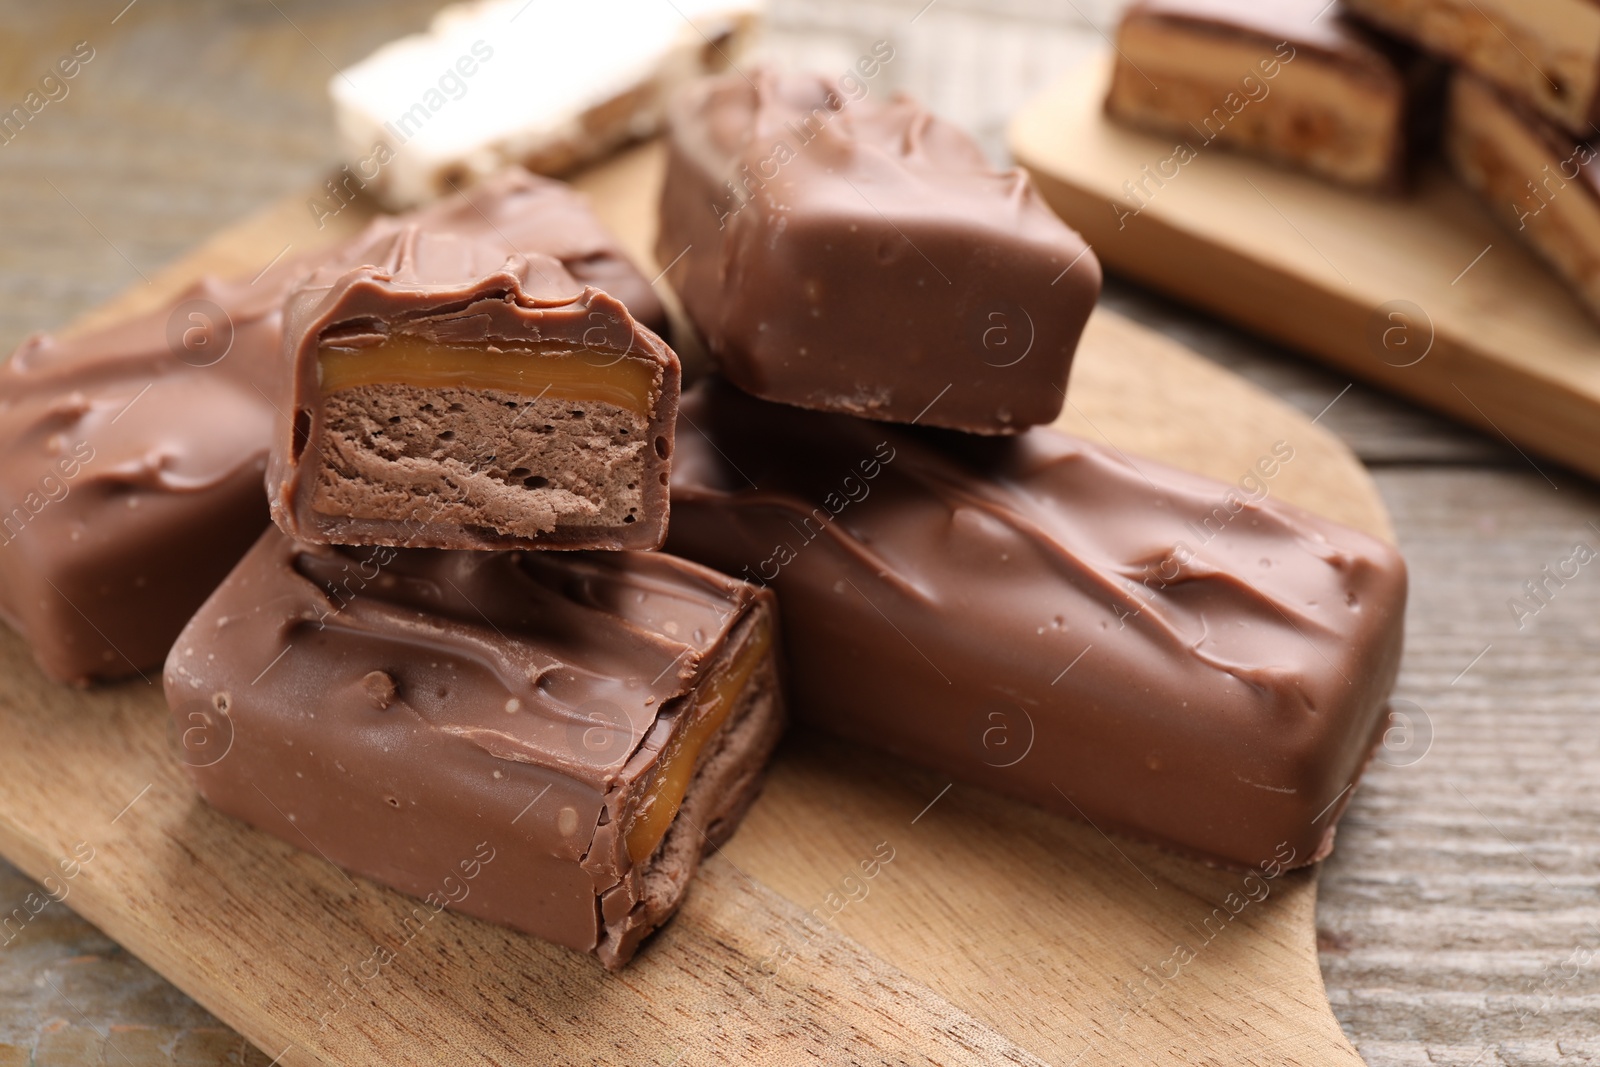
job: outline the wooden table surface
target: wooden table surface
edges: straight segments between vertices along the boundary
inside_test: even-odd
[[[1372,468],[1393,516],[1414,583],[1398,706],[1417,724],[1416,760],[1373,766],[1343,823],[1336,852],[1324,872],[1318,918],[1322,966],[1336,1016],[1370,1064],[1484,1066],[1600,1063],[1600,566],[1587,566],[1521,626],[1509,602],[1580,543],[1600,549],[1600,496],[1590,481],[1493,438],[1469,432],[1114,279],[1106,303],[1166,332],[1314,415],[1345,439]],[[0,0],[0,111],[8,111],[79,40],[95,50],[65,99],[52,102],[0,153],[0,350],[9,350],[31,330],[56,328],[172,259],[216,229],[316,179],[333,161],[333,134],[323,86],[333,71],[390,37],[422,26],[435,4],[423,0],[133,0]],[[1102,47],[1118,5],[1088,0],[775,0],[770,48],[786,61],[840,72],[876,38],[897,46],[885,77],[966,125],[999,155],[1006,118],[1027,96]],[[67,909],[53,903],[0,952],[0,1064],[267,1064],[268,1059]],[[37,887],[0,861],[0,913],[21,904]]]

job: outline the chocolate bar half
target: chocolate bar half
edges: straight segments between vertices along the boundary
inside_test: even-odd
[[[704,80],[671,107],[668,169],[662,199],[657,255],[724,376],[764,399],[880,420],[940,426],[987,434],[1008,434],[1054,419],[1061,410],[1069,367],[1102,283],[1099,264],[1085,243],[1043,204],[1025,173],[995,171],[968,135],[907,99],[872,100],[862,82],[756,71]]]
[[[1344,8],[1388,32],[1409,40],[1492,82],[1518,101],[1578,137],[1589,138],[1596,134],[1595,124],[1600,121],[1600,5],[1591,0],[1342,0]]]
[[[494,233],[462,235],[409,222],[373,236],[354,270],[327,267],[288,297],[283,360],[293,380],[276,424],[267,482],[274,520],[288,534],[312,542],[468,549],[541,548],[646,549],[659,547],[665,536],[670,458],[681,373],[678,357],[614,297],[578,282],[550,256],[510,254]]]
[[[1374,190],[1397,191],[1404,185],[1415,139],[1422,135],[1423,113],[1436,96],[1435,67],[1345,18],[1330,0],[1142,0],[1126,10],[1116,37],[1117,55],[1105,110],[1116,121],[1179,139],[1169,174],[1130,175],[1129,185],[1141,203],[1190,160],[1214,145],[1238,150],[1341,183]]]
[[[393,232],[394,220],[379,220],[366,240],[282,259],[247,281],[202,280],[157,311],[68,340],[35,335],[0,367],[0,618],[23,634],[44,672],[56,679],[81,683],[127,677],[158,669],[179,630],[270,521],[262,481],[281,387],[282,305],[287,293],[322,263],[356,264],[376,233]],[[659,326],[664,318],[661,302],[579,195],[557,182],[512,171],[410,217],[433,233],[490,236],[512,251],[553,254],[574,277],[623,299],[637,320]]]
[[[1236,487],[1122,455],[1042,427],[1008,440],[879,425],[762,402],[718,381],[707,381],[685,394],[668,549],[778,592],[795,718],[1001,793],[1211,861],[1249,867],[1276,855],[1288,867],[1312,862],[1330,851],[1335,824],[1383,730],[1401,647],[1406,581],[1404,563],[1389,545],[1270,498],[1270,480],[1295,453],[1282,441]]]
[[[205,799],[222,811],[389,887],[595,955],[609,969],[625,965],[644,937],[675,913],[704,852],[729,838],[758,791],[761,773],[781,731],[783,712],[775,657],[773,594],[662,553],[497,553],[313,546],[270,529],[201,609],[174,645],[164,676],[181,758]]]
[[[1455,173],[1482,198],[1487,207],[1553,267],[1595,317],[1600,318],[1600,173],[1595,166],[1596,150],[1472,74],[1460,70],[1453,76],[1445,129],[1445,151]]]

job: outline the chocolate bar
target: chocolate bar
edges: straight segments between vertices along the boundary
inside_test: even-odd
[[[375,881],[596,956],[609,969],[625,965],[644,937],[675,913],[704,852],[729,838],[758,791],[761,771],[780,734],[783,714],[775,657],[773,594],[661,553],[460,552],[306,545],[270,529],[201,609],[173,647],[164,675],[180,756],[205,799],[219,810]]]
[[[1174,155],[1151,172],[1129,176],[1129,193],[1142,204],[1209,146],[1227,147],[1355,187],[1394,192],[1403,186],[1427,105],[1435,98],[1433,66],[1350,22],[1327,0],[1141,0],[1126,11],[1116,36],[1117,56],[1106,104],[1107,115],[1124,124],[1179,139]]]
[[[1600,117],[1600,5],[1586,0],[1342,0],[1345,9],[1385,31],[1411,41],[1479,75],[1568,132],[1584,138],[1593,136]]]
[[[377,234],[356,258],[358,269],[326,268],[307,280],[287,301],[284,352],[293,383],[277,420],[267,479],[274,520],[288,534],[310,542],[466,549],[548,548],[647,549],[659,547],[665,537],[671,448],[681,371],[676,355],[612,296],[577,282],[556,259],[536,254],[507,256],[504,240],[492,233],[466,235],[407,224]]]
[[[0,369],[0,618],[23,634],[45,673],[58,680],[82,683],[134,676],[159,667],[179,630],[270,521],[262,479],[281,385],[282,306],[285,294],[321,263],[347,262],[351,245],[285,257],[249,281],[203,280],[158,311],[76,338],[31,337]],[[416,215],[430,229],[502,237],[507,249],[554,254],[579,281],[604,288],[627,303],[637,320],[660,326],[665,312],[648,284],[576,193],[559,183],[511,172]],[[379,219],[374,232],[389,232],[398,223]]]
[[[285,260],[252,283],[203,280],[158,312],[72,340],[32,337],[0,369],[0,618],[27,638],[43,671],[54,679],[79,683],[138,675],[160,666],[175,635],[269,522],[262,481],[271,418],[272,366],[280,337],[283,292],[309,264]]]
[[[1600,176],[1594,165],[1596,150],[1470,73],[1458,71],[1453,77],[1445,130],[1445,151],[1455,173],[1482,198],[1485,204],[1556,270],[1594,315],[1600,319]]]
[[[1213,862],[1249,867],[1277,854],[1290,867],[1316,861],[1331,849],[1334,826],[1386,724],[1385,704],[1398,668],[1406,587],[1405,566],[1392,546],[1267,497],[1269,480],[1295,453],[1281,441],[1235,487],[1120,454],[1045,428],[1001,439],[880,425],[763,402],[714,379],[695,387],[683,400],[668,549],[778,592],[794,717],[965,781]]]
[[[744,52],[759,27],[760,0],[589,0],[582,4],[497,0],[472,0],[440,9],[426,32],[394,40],[328,82],[346,165],[344,178],[394,209],[411,208],[512,164],[544,174],[562,174],[660,129],[665,103],[677,89],[702,75],[723,71]]]
[[[864,82],[759,71],[707,80],[686,94],[669,110],[669,158],[656,254],[722,373],[737,386],[766,399],[873,419],[947,427],[985,434],[1008,434],[1054,419],[1061,410],[1071,358],[1101,285],[1100,266],[1086,244],[1044,206],[1025,173],[994,171],[969,136],[902,97],[883,103],[869,97]]]

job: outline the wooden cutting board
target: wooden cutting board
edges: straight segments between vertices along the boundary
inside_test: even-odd
[[[1237,911],[1216,911],[1244,887],[1241,873],[1209,869],[825,739],[798,733],[785,743],[763,795],[732,843],[708,860],[680,915],[622,975],[608,976],[586,957],[446,912],[406,943],[399,922],[413,902],[211,811],[198,800],[174,757],[159,682],[79,692],[44,681],[13,634],[0,635],[0,853],[39,880],[92,848],[66,885],[66,902],[284,1065],[387,1064],[1053,1063],[1360,1064],[1328,1009],[1318,966],[1314,931],[1315,871],[1273,879],[1268,896]],[[1065,427],[1139,456],[1154,456],[1235,482],[1281,439],[1296,450],[1272,485],[1280,496],[1388,538],[1391,531],[1374,487],[1355,458],[1319,426],[1192,354],[1112,314],[1093,318],[1075,372]],[[351,206],[320,234],[300,197],[227,232],[92,319],[103,321],[150,305],[205,269],[248,276],[281,252],[354,230],[366,212]],[[648,262],[661,153],[646,146],[579,179],[641,260]],[[892,854],[873,879],[846,881],[873,855]],[[379,945],[396,954],[390,965],[369,965]]]
[[[1498,436],[1532,454],[1554,458],[1592,476],[1600,476],[1600,329],[1558,279],[1450,176],[1434,165],[1409,198],[1380,200],[1203,145],[1189,164],[1173,165],[1176,140],[1129,131],[1106,120],[1102,107],[1110,62],[1086,63],[1019,113],[1010,129],[1011,148],[1058,213],[1084,236],[1109,268]],[[1124,184],[1145,182],[1134,199]],[[1145,178],[1146,164],[1163,184]]]

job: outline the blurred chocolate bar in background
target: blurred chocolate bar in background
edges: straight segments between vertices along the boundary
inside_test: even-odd
[[[1583,138],[1595,136],[1595,121],[1600,120],[1600,5],[1590,0],[1340,0],[1347,11],[1479,75],[1573,135]]]
[[[1439,65],[1348,20],[1330,0],[1141,0],[1126,11],[1116,36],[1117,57],[1105,109],[1112,118],[1125,124],[1172,137],[1189,158],[1212,145],[1227,147],[1350,186],[1392,192],[1404,187],[1412,160],[1430,132],[1438,95]]]

